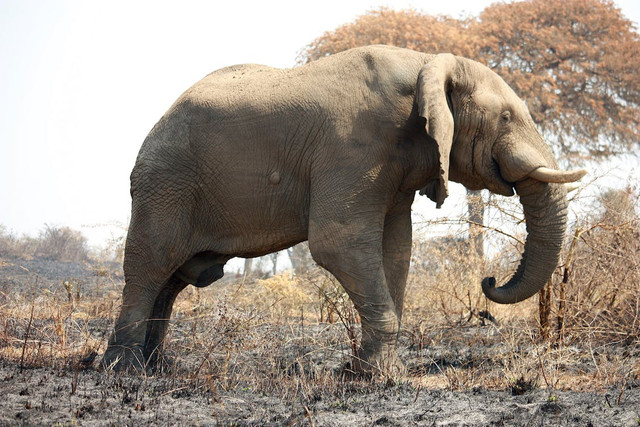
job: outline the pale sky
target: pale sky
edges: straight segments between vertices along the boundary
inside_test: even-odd
[[[327,0],[317,2],[189,0],[173,1],[111,1],[0,0],[0,223],[16,233],[36,234],[45,224],[70,226],[87,234],[94,245],[110,231],[101,225],[117,222],[125,225],[129,216],[129,174],[142,141],[155,123],[184,90],[213,70],[238,63],[261,63],[278,67],[294,67],[297,53],[316,37],[345,23],[371,9],[387,6],[395,9],[414,8],[430,14],[475,15],[494,1],[476,0],[419,1]],[[617,4],[631,21],[640,22],[640,2],[636,0],[618,0]]]

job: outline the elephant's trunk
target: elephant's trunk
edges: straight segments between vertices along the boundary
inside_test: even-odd
[[[542,289],[548,281],[557,265],[565,233],[567,218],[567,207],[566,190],[562,184],[548,184],[530,178],[516,183],[516,190],[523,205],[528,235],[526,241],[521,261],[515,273],[505,285],[495,288],[495,278],[487,277],[482,282],[482,289],[487,298],[497,303],[508,304],[520,302],[532,296]]]

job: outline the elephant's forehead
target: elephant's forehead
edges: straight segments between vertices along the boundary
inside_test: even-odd
[[[479,86],[472,96],[476,102],[486,108],[500,112],[505,109],[509,109],[513,112],[525,115],[529,113],[528,107],[525,103],[503,80],[499,78],[491,80],[490,84]]]

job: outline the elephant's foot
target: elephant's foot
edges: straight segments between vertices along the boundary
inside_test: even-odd
[[[403,363],[398,356],[394,348],[384,352],[368,354],[361,348],[358,355],[352,356],[351,367],[354,372],[358,375],[371,376],[381,375],[385,377],[396,377],[407,372]]]
[[[156,351],[150,358],[144,359],[142,348],[136,347],[110,346],[105,353],[100,364],[103,369],[111,370],[119,372],[125,372],[139,374],[144,372],[149,375],[154,374],[171,372],[174,367],[174,361]]]
[[[127,346],[110,343],[102,359],[101,364],[102,368],[117,371],[140,373],[145,372],[147,368],[141,346]]]
[[[397,376],[406,373],[406,369],[403,363],[398,356],[395,345],[395,334],[393,334],[392,343],[384,343],[384,340],[363,341],[362,345],[359,349],[357,354],[352,356],[351,364],[351,369],[356,375],[374,376],[381,375],[388,378]]]
[[[187,286],[186,282],[172,276],[156,293],[153,306],[149,307],[137,304],[138,297],[133,303],[123,304],[123,308],[115,327],[115,331],[111,337],[102,362],[103,367],[121,371],[130,371],[155,373],[160,370],[166,371],[170,364],[162,354],[164,340],[167,330],[173,304],[179,292]],[[123,295],[123,301],[127,299]]]
[[[128,371],[140,373],[144,372],[147,364],[144,352],[144,343],[145,333],[147,326],[146,322],[140,321],[132,321],[125,316],[131,312],[120,315],[125,319],[121,319],[116,323],[115,330],[109,339],[107,348],[100,364],[103,368],[118,371]]]

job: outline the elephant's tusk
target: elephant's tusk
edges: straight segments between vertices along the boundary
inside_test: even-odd
[[[565,186],[567,193],[570,193],[580,188],[580,184],[576,183],[566,183]]]
[[[568,171],[555,170],[544,167],[539,167],[530,173],[529,177],[542,182],[551,183],[569,183],[574,182],[582,178],[588,172],[583,169]]]

